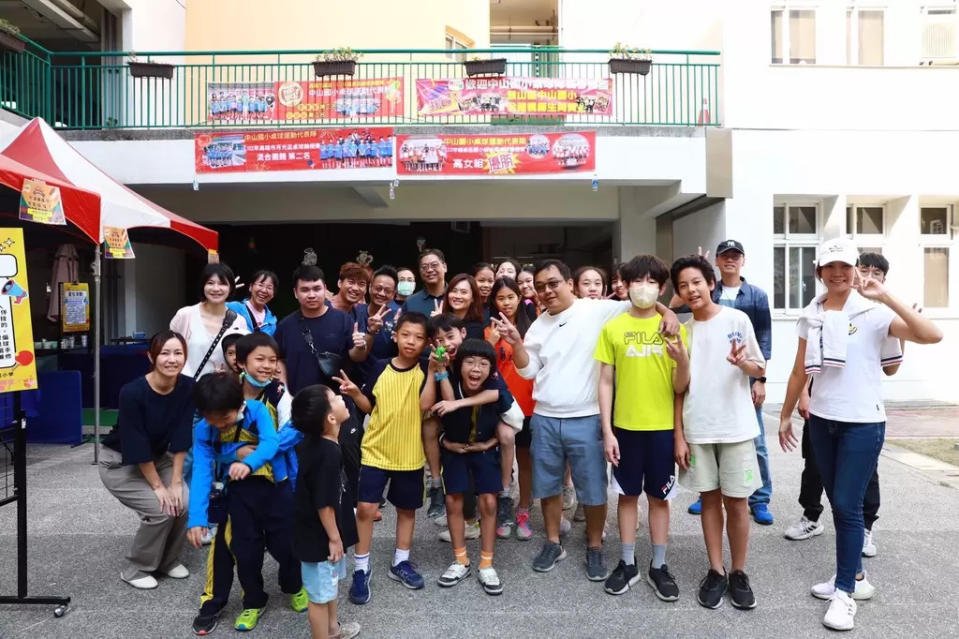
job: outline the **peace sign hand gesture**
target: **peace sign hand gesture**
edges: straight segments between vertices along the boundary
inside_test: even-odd
[[[887,292],[885,287],[882,283],[870,276],[864,276],[860,274],[859,270],[854,268],[853,282],[852,287],[860,293],[865,298],[876,301],[882,301]]]
[[[442,302],[438,299],[434,299],[434,308],[430,314],[431,317],[436,316],[442,314]]]
[[[748,361],[745,353],[746,345],[745,343],[740,345],[737,339],[732,339],[730,352],[726,359],[731,364],[740,368]]]
[[[369,334],[376,335],[383,328],[385,317],[393,311],[387,305],[383,305],[375,314],[369,316],[367,326]]]
[[[493,327],[508,344],[514,345],[523,340],[516,326],[510,322],[501,311],[498,319],[491,317],[490,322]]]
[[[683,364],[684,362],[688,362],[688,353],[681,337],[677,336],[674,340],[664,336],[665,347],[668,355],[679,364]]]
[[[359,395],[360,391],[356,384],[352,382],[343,370],[341,368],[339,377],[333,376],[331,379],[340,385],[340,392],[345,395],[352,397]]]

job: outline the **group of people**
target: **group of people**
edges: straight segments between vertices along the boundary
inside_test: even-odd
[[[611,282],[601,267],[570,268],[554,258],[529,267],[508,258],[495,265],[482,262],[448,280],[444,252],[427,248],[418,257],[417,270],[348,262],[337,273],[335,294],[319,266],[299,265],[291,281],[299,309],[279,322],[268,307],[280,284],[273,271],[257,271],[243,301],[233,301],[235,274],[223,263],[206,265],[201,278],[201,302],[181,309],[150,345],[151,372],[121,390],[118,426],[105,441],[100,473],[106,488],[142,519],[121,579],[137,588],[157,588],[157,575],[183,579],[190,573],[178,560],[184,544],[210,543],[206,582],[193,628],[199,636],[214,631],[236,574],[244,602],[234,628],[252,630],[268,604],[261,574],[264,550],[279,563],[279,585],[295,611],[308,611],[313,637],[354,637],[360,626],[337,621],[338,581],[348,579],[346,554],[354,547],[348,599],[358,606],[371,602],[374,566],[407,589],[422,589],[426,581],[411,559],[416,513],[422,506],[452,550],[452,563],[436,580],[439,587],[452,588],[474,574],[487,595],[499,595],[506,589],[494,564],[496,539],[531,540],[530,509],[540,499],[545,538],[531,568],[545,574],[568,556],[562,540],[572,525],[562,512],[579,504],[572,519],[586,522],[585,574],[612,595],[622,595],[644,578],[661,601],[677,601],[681,589],[667,564],[671,499],[680,485],[700,495],[689,511],[700,514],[708,567],[695,595],[700,605],[717,609],[727,596],[737,609],[757,606],[746,570],[750,517],[762,525],[774,522],[768,508],[771,491],[761,410],[772,343],[766,294],[740,277],[746,255],[741,243],[728,239],[715,250],[720,279],[706,255],[687,255],[670,264],[646,254],[616,266]],[[785,451],[800,445],[792,421],[797,402],[803,418],[803,516],[785,535],[797,540],[821,534],[821,488],[831,503],[836,529],[836,575],[811,591],[830,603],[823,622],[829,629],[852,629],[857,605],[877,590],[867,580],[861,557],[876,555],[870,530],[878,508],[877,462],[884,431],[880,373],[894,374],[905,341],[936,343],[942,334],[933,323],[892,295],[883,284],[889,265],[880,255],[860,255],[851,241],[837,238],[820,246],[817,271],[823,289],[798,320],[798,348],[781,416],[778,440]],[[391,558],[381,563],[370,556],[373,528],[387,502],[396,509],[395,547]],[[620,554],[611,571],[604,551],[609,486],[616,493]],[[640,494],[647,495],[649,552],[636,549]],[[468,556],[466,540],[480,538],[478,564]],[[724,527],[730,548],[729,571],[723,555]],[[670,284],[676,296],[668,306],[661,302]]]

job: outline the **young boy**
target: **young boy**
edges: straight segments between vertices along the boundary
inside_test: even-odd
[[[370,601],[371,594],[369,585],[372,572],[370,558],[374,516],[388,484],[387,498],[396,508],[396,547],[388,576],[411,589],[422,589],[425,581],[409,561],[415,521],[415,510],[423,505],[423,469],[425,460],[421,437],[421,395],[426,379],[425,365],[421,364],[420,356],[426,347],[427,318],[419,313],[412,312],[403,314],[396,324],[394,336],[399,353],[390,360],[377,360],[371,367],[362,391],[341,371],[341,377],[334,378],[343,394],[350,396],[360,410],[371,416],[362,443],[357,514],[358,540],[354,555],[354,571],[349,600],[360,606]]]
[[[513,401],[512,395],[501,385],[496,384],[496,354],[491,345],[484,340],[468,339],[458,347],[451,377],[443,360],[431,356],[430,369],[440,384],[443,400],[433,406],[433,410],[442,417],[443,433],[440,438],[448,524],[455,560],[439,579],[438,584],[443,587],[452,587],[470,575],[471,567],[466,551],[463,511],[464,492],[475,490],[478,494],[481,514],[481,557],[478,578],[487,595],[500,595],[503,587],[493,566],[493,556],[496,533],[496,514],[497,495],[502,489],[498,453],[497,427],[502,413],[508,410]],[[497,392],[497,402],[468,407],[462,400],[472,398],[487,390]],[[435,398],[435,384],[427,384],[423,392],[424,403]]]
[[[227,372],[232,372],[238,376],[241,372],[237,364],[236,349],[236,344],[243,335],[238,333],[230,333],[223,337],[220,344],[224,357]]]
[[[760,378],[764,376],[765,361],[747,315],[741,311],[714,303],[711,295],[716,282],[712,265],[702,255],[677,259],[671,267],[671,279],[675,290],[692,312],[693,318],[688,324],[690,364],[690,381],[685,400],[677,402],[677,414],[681,405],[682,416],[675,419],[675,456],[680,469],[680,483],[689,490],[702,494],[702,526],[710,567],[700,585],[698,600],[703,607],[716,608],[722,604],[725,591],[729,589],[733,606],[743,609],[755,608],[756,602],[745,570],[750,525],[747,499],[762,483],[753,441],[759,432],[749,386],[749,377]],[[726,530],[730,548],[732,572],[727,575],[724,568],[722,543],[725,507]]]
[[[349,419],[350,413],[342,398],[324,385],[314,385],[301,390],[292,403],[293,425],[307,437],[297,447],[297,454],[302,463],[294,501],[294,551],[301,564],[302,579],[309,598],[309,618],[313,639],[336,637],[340,639],[351,639],[360,633],[360,625],[355,622],[340,624],[337,618],[338,582],[346,578],[345,551],[357,541],[356,521],[352,509],[352,497],[346,494],[342,457],[338,439],[340,426]]]
[[[276,485],[271,461],[278,451],[278,440],[272,417],[263,404],[253,400],[244,401],[242,386],[232,373],[221,372],[204,376],[197,382],[194,393],[195,404],[202,418],[195,427],[193,448],[195,461],[191,487],[187,540],[196,547],[200,547],[203,530],[211,523],[220,524],[217,536],[211,545],[207,579],[209,591],[201,595],[201,608],[193,623],[197,635],[209,634],[216,627],[218,616],[227,602],[232,581],[233,561],[243,590],[243,609],[233,626],[238,630],[253,630],[265,608],[267,599],[261,574],[265,536],[269,541],[270,550],[280,565],[279,578],[282,591],[291,595],[291,607],[301,612],[306,609],[306,597],[292,552],[290,521],[292,498],[288,487]],[[230,444],[256,445],[241,461],[222,463],[218,459],[231,457]],[[210,504],[210,494],[214,484],[224,496],[225,503]],[[229,537],[229,552],[224,552]]]
[[[685,345],[688,340],[684,326],[680,326],[680,340],[665,340],[658,330],[662,319],[656,308],[657,299],[663,294],[669,274],[667,265],[654,255],[641,255],[622,265],[620,272],[632,304],[627,312],[607,322],[602,329],[594,356],[601,364],[598,393],[606,459],[613,465],[612,487],[619,494],[617,515],[621,542],[621,560],[605,582],[604,590],[611,595],[622,595],[641,578],[635,557],[638,496],[646,492],[652,554],[646,580],[662,601],[676,601],[680,591],[665,562],[669,525],[669,505],[666,500],[675,485],[674,438],[674,396],[685,392],[689,379],[689,360]]]

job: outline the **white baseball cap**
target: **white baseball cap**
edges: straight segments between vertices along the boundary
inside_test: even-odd
[[[822,266],[834,262],[840,262],[852,266],[856,266],[858,262],[859,252],[855,244],[851,239],[845,238],[836,238],[823,242],[819,247],[817,259],[817,265]]]

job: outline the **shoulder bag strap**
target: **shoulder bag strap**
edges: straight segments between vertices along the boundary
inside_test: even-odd
[[[194,374],[194,380],[199,379],[201,372],[211,357],[214,351],[217,347],[226,331],[233,323],[236,319],[237,315],[233,310],[227,308],[220,330],[212,342],[208,350]]]
[[[258,323],[252,308],[251,308],[249,304],[245,304],[249,316],[254,328],[254,332],[261,332],[261,324]]]

